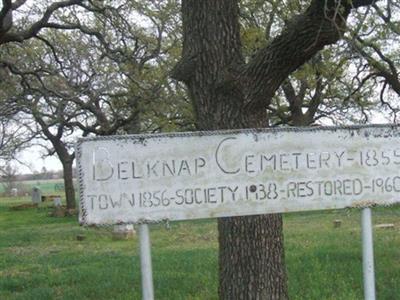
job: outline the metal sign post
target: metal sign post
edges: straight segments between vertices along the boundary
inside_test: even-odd
[[[153,280],[152,273],[151,249],[149,229],[147,224],[139,224],[140,251],[141,269],[142,291],[143,300],[153,300],[154,298]]]
[[[362,209],[362,241],[363,263],[363,272],[364,292],[364,296],[365,300],[376,300],[375,291],[375,281],[374,266],[373,243],[373,235],[371,215],[371,209],[368,207]]]

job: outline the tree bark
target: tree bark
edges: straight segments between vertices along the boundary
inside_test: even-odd
[[[75,191],[73,183],[73,159],[67,158],[62,158],[60,157],[61,162],[62,160],[63,169],[64,183],[67,209],[74,209],[76,206]]]
[[[266,116],[265,111],[261,111],[250,119],[245,118],[243,114],[244,96],[239,86],[236,85],[235,78],[244,64],[244,60],[241,53],[241,45],[238,18],[238,7],[236,1],[223,1],[209,0],[203,1],[191,0],[182,2],[183,29],[184,33],[183,60],[173,70],[174,77],[180,77],[187,85],[195,110],[198,128],[205,130],[266,126]],[[221,299],[287,299],[286,275],[284,261],[282,225],[282,219],[280,215],[264,215],[245,217],[224,218],[218,219],[219,239],[219,295]]]
[[[252,61],[245,63],[241,53],[240,31],[237,0],[182,0],[183,44],[182,58],[172,71],[172,77],[185,83],[188,89],[194,107],[198,129],[205,130],[244,128],[256,128],[269,126],[266,109],[279,86],[289,75],[308,60],[326,45],[334,43],[339,39],[345,28],[345,21],[352,7],[371,4],[376,1],[347,1],[325,0],[313,0],[306,11],[292,20],[277,38],[264,48],[259,51]],[[219,239],[219,295],[221,299],[288,299],[283,243],[282,216],[277,214],[269,215],[224,218],[218,219]]]
[[[282,218],[280,214],[264,215],[240,217],[228,218],[221,218],[218,220],[219,242],[219,272],[220,276],[219,281],[219,293],[220,299],[288,299],[287,282],[284,258],[283,238],[282,227]]]

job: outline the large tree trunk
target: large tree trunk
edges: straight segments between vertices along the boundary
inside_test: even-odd
[[[259,51],[250,62],[245,63],[241,53],[241,47],[237,0],[182,0],[183,40],[183,49],[182,58],[171,73],[174,78],[185,83],[190,94],[196,116],[198,129],[205,130],[267,127],[268,123],[266,109],[279,86],[289,75],[326,45],[336,43],[345,27],[345,21],[352,7],[372,4],[373,0],[346,1],[326,0],[312,0],[307,11],[291,20],[281,34],[267,46]],[[221,299],[288,299],[283,243],[282,222],[281,215],[270,215],[223,218],[218,220],[220,254],[219,259],[219,294]]]
[[[244,94],[227,80],[228,72],[235,72],[244,62],[241,53],[241,46],[238,19],[238,7],[235,1],[206,0],[208,1],[189,0],[182,3],[184,39],[183,57],[188,58],[188,62],[182,61],[183,65],[175,67],[175,75],[182,76],[189,88],[195,109],[198,127],[203,130],[267,126],[265,110],[249,119],[243,114]],[[265,299],[269,297],[275,299],[287,299],[286,275],[284,261],[282,222],[281,215],[264,215],[229,218],[222,218],[218,220],[219,235],[219,294],[221,299]],[[190,68],[194,68],[189,80],[183,72]]]
[[[76,206],[75,191],[73,183],[73,159],[67,158],[65,158],[61,159],[61,156],[60,158],[62,162],[63,166],[64,183],[66,200],[67,205],[67,209],[74,209]]]
[[[218,220],[219,239],[219,271],[220,275],[219,286],[219,294],[221,299],[287,299],[287,280],[285,271],[282,226],[282,218],[280,214],[266,215],[226,218],[222,218]]]

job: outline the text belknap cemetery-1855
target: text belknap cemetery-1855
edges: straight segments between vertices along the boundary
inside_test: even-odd
[[[235,131],[142,135],[82,139],[78,144],[78,164],[81,188],[81,209],[80,222],[86,224],[101,224],[132,223],[244,215],[364,206],[371,204],[391,204],[399,201],[400,183],[400,129],[395,126],[375,126],[343,127],[318,127],[301,130],[295,129],[245,130]]]

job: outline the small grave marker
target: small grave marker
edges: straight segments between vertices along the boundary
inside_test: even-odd
[[[375,228],[382,229],[395,229],[395,225],[392,223],[388,223],[384,224],[379,224],[375,225]]]
[[[62,203],[61,201],[61,197],[59,196],[53,198],[54,206],[57,207],[61,207]]]
[[[41,203],[42,199],[41,201],[42,194],[41,196],[41,191],[39,187],[35,186],[34,188],[33,186],[32,193],[31,198],[32,196],[32,201],[34,204],[38,204]]]
[[[341,226],[342,222],[342,220],[337,220],[339,219],[335,220],[334,221],[334,228],[339,228]]]
[[[13,197],[17,197],[18,195],[18,189],[16,188],[12,188],[11,191],[11,196]]]
[[[81,241],[85,240],[86,236],[85,238],[85,235],[81,234],[78,234],[76,237],[77,241]]]
[[[116,240],[126,240],[133,237],[135,233],[135,232],[134,228],[132,224],[125,224],[123,225],[114,225],[112,236],[113,239]]]

